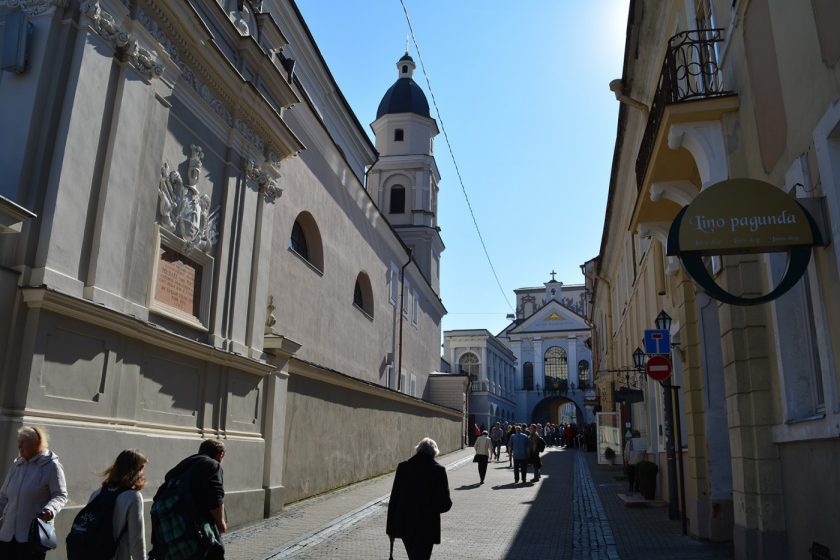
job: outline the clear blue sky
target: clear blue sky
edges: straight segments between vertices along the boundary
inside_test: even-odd
[[[445,127],[482,234],[504,290],[504,296],[495,282],[474,227],[442,132],[435,141],[435,156],[441,172],[439,222],[446,247],[441,263],[441,297],[449,312],[443,321],[443,329],[486,328],[495,334],[507,324],[505,317],[515,303],[514,288],[543,285],[553,269],[567,285],[584,282],[578,265],[598,255],[616,131],[618,103],[607,87],[611,79],[620,78],[629,0],[534,0],[523,2],[484,2],[461,0],[405,0],[440,113],[432,106],[432,115]],[[397,78],[396,62],[403,53],[409,31],[400,0],[295,0],[342,91],[368,133],[383,94]],[[414,77],[432,103],[415,45],[409,40],[409,51],[418,66]]]

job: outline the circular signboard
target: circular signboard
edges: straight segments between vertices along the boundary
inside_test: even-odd
[[[671,362],[667,357],[655,355],[650,357],[647,362],[645,368],[647,375],[657,381],[662,381],[670,377],[672,370]]]
[[[811,247],[824,244],[815,221],[800,203],[772,184],[757,180],[743,178],[726,180],[703,189],[692,202],[678,213],[669,230],[666,254],[678,256],[689,274],[709,296],[728,304],[741,305],[755,305],[769,302],[787,292],[805,273],[811,257]],[[771,292],[755,297],[739,296],[728,292],[718,285],[703,261],[704,256],[726,255],[770,252],[789,252],[788,266],[782,279]]]

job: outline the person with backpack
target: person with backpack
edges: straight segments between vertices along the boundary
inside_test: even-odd
[[[151,509],[152,529],[152,548],[148,558],[155,560],[219,560],[224,558],[224,548],[221,541],[221,534],[227,531],[224,513],[224,495],[222,461],[225,455],[225,446],[221,440],[207,439],[201,443],[198,453],[183,460],[165,475],[165,481],[154,496]]]
[[[67,501],[67,489],[64,472],[57,455],[48,449],[47,435],[40,426],[27,426],[19,430],[17,440],[19,455],[7,473],[5,480],[0,488],[0,560],[44,560],[46,552],[33,549],[28,542],[30,529],[36,517],[45,522],[51,523]]]
[[[77,515],[66,540],[68,560],[146,560],[143,499],[141,493],[146,481],[144,471],[147,459],[141,452],[135,449],[121,451],[111,466],[101,473],[104,478],[102,486],[91,494],[87,504]]]
[[[531,452],[530,461],[534,468],[534,477],[531,482],[539,481],[541,477],[541,471],[542,463],[539,454],[545,450],[545,442],[538,432],[538,428],[536,424],[531,424],[529,428],[530,435],[529,436]]]

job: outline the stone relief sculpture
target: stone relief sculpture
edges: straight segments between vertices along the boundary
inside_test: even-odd
[[[266,319],[264,327],[264,334],[270,334],[273,332],[273,328],[276,323],[276,317],[274,313],[277,307],[274,304],[273,295],[269,295],[266,313]]]
[[[191,145],[191,156],[189,161],[188,180],[186,186],[177,170],[171,169],[166,161],[161,168],[161,177],[159,185],[159,204],[160,224],[183,240],[185,253],[195,248],[208,254],[213,251],[218,238],[219,207],[210,212],[210,199],[208,195],[200,193],[197,187],[202,167],[203,151],[199,146]]]

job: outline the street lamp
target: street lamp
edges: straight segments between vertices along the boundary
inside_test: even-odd
[[[664,310],[661,310],[655,320],[655,324],[657,329],[670,331],[672,319]]]
[[[646,353],[640,348],[638,346],[634,351],[632,355],[634,364],[637,370],[640,371],[644,369]]]

